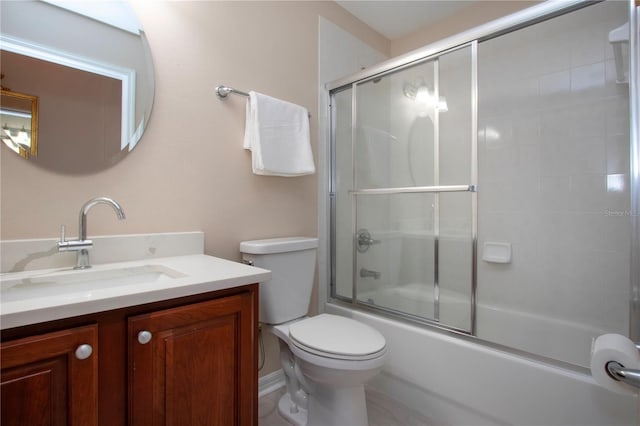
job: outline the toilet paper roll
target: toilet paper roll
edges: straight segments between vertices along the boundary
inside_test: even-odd
[[[590,367],[592,376],[599,385],[612,391],[622,394],[632,395],[638,393],[639,389],[633,387],[615,379],[609,375],[606,366],[611,361],[617,362],[627,369],[640,369],[640,352],[632,341],[626,337],[618,334],[606,334],[598,337],[592,344],[591,358]]]

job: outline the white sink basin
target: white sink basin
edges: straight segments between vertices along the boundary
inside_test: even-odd
[[[167,281],[187,276],[185,274],[161,265],[142,265],[110,269],[65,270],[15,279],[1,280],[0,298],[3,302],[22,301],[30,299],[54,296],[66,293],[72,293],[89,292],[101,289],[132,285],[140,285]]]
[[[200,254],[100,264],[86,270],[60,269],[46,269],[0,274],[0,330],[54,320],[116,309],[232,288],[267,281],[272,277],[270,271],[227,260]]]

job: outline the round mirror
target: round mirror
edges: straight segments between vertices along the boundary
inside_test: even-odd
[[[131,6],[125,1],[96,2],[44,0],[40,1],[13,1],[0,3],[0,62],[2,69],[2,98],[0,104],[0,124],[4,151],[9,149],[40,166],[63,173],[74,174],[94,173],[114,165],[136,146],[150,117],[154,94],[154,70],[149,45]]]

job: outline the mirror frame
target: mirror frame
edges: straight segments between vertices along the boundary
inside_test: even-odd
[[[17,38],[0,34],[0,44],[3,50],[69,67],[119,80],[121,81],[122,92],[121,115],[121,150],[127,149],[131,151],[142,136],[142,128],[134,129],[135,117],[136,72],[135,70],[91,60],[83,57],[72,55],[66,52],[59,51],[50,47],[25,41]]]
[[[30,150],[28,151],[21,146],[19,146],[19,155],[27,160],[31,156],[37,156],[38,148],[38,96],[30,95],[22,93],[10,91],[3,88],[0,92],[0,97],[3,98],[7,97],[22,100],[29,101],[31,106],[31,137]],[[0,105],[5,103],[0,101]]]

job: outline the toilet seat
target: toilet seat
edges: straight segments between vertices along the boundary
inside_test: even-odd
[[[361,361],[377,359],[386,353],[386,342],[383,336],[375,329],[367,325],[349,318],[328,314],[322,314],[292,323],[289,327],[289,336],[290,344],[305,352],[321,357],[350,361]]]

